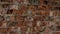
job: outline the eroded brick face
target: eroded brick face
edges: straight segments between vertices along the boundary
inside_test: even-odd
[[[0,34],[60,34],[60,0],[0,0]]]

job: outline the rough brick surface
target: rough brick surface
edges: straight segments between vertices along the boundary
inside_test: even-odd
[[[0,0],[0,34],[60,34],[60,0]]]

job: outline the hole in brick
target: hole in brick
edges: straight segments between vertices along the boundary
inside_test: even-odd
[[[53,9],[57,10],[60,10],[60,7],[56,7]]]
[[[12,14],[13,10],[13,9],[9,10],[8,9],[7,14]]]
[[[1,0],[1,2],[4,2],[9,0]]]
[[[41,6],[44,8],[46,8],[46,6]]]
[[[59,9],[60,11],[60,7],[58,7]]]
[[[1,0],[1,2],[3,1],[5,0]]]
[[[44,1],[44,2],[47,6],[48,2],[48,1]]]
[[[59,30],[60,32],[60,26],[56,26],[58,32]]]

